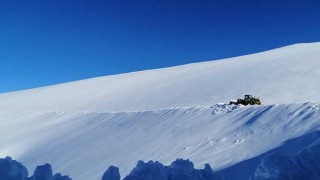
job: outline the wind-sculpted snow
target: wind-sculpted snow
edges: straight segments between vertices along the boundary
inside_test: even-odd
[[[42,166],[38,166],[35,171],[33,175],[29,178],[28,177],[28,172],[27,170],[21,163],[14,160],[13,161],[11,157],[7,157],[3,159],[0,158],[0,180],[73,180],[67,176],[63,176],[59,173],[54,175],[53,176],[51,166],[50,164],[46,164]]]
[[[113,165],[119,167],[122,175],[128,174],[139,160],[151,160],[169,164],[177,158],[189,159],[195,164],[195,168],[200,168],[206,163],[210,164],[213,169],[228,180],[248,179],[255,171],[261,160],[255,162],[253,158],[261,156],[265,153],[280,146],[288,140],[319,130],[320,109],[315,108],[316,103],[252,106],[242,107],[228,113],[212,114],[212,107],[177,108],[140,112],[124,112],[120,113],[98,112],[46,112],[26,110],[18,111],[0,111],[0,129],[0,155],[15,157],[26,165],[30,173],[37,165],[50,162],[56,171],[69,175],[76,180],[100,179],[106,167]],[[297,141],[292,144],[299,144],[299,148],[293,147],[277,150],[286,154],[296,153],[317,140],[318,134]],[[238,171],[244,167],[247,171]]]

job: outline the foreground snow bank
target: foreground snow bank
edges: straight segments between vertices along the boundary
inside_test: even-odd
[[[262,159],[254,174],[251,173],[251,178],[240,177],[240,179],[263,180],[279,180],[283,179],[298,180],[302,179],[305,180],[313,180],[320,179],[320,145],[314,145],[294,155],[284,155],[278,152],[268,156]],[[191,161],[182,159],[178,159],[167,166],[157,161],[151,161],[147,162],[139,161],[136,166],[123,180],[204,180],[217,180],[224,179],[219,175],[214,173],[209,164],[205,164],[204,169],[196,169]],[[26,168],[20,163],[8,157],[0,160],[0,180],[73,180],[67,176],[62,176],[60,173],[53,175],[52,168],[50,164],[41,165],[36,168],[33,175],[28,178],[28,173]],[[121,177],[119,172],[119,168],[111,165],[104,174],[101,180],[120,180]]]
[[[303,150],[300,154],[290,156],[284,155],[278,153],[263,159],[260,166],[256,169],[254,180],[270,180],[268,179],[276,180],[280,179],[301,180],[299,179],[308,180],[313,180],[320,179],[320,146],[319,145]]]
[[[178,159],[176,161],[172,162],[170,166],[165,166],[157,161],[150,161],[146,163],[140,160],[137,165],[123,180],[150,180],[148,179],[157,180],[179,180],[183,179],[188,180],[213,180],[217,179],[214,173],[209,164],[205,164],[204,169],[195,169],[193,163],[188,160]],[[53,175],[52,168],[50,164],[46,164],[41,166],[37,166],[32,176],[28,178],[28,172],[26,168],[20,163],[16,161],[9,157],[2,159],[0,157],[0,180],[73,180],[67,176],[62,176],[60,173]],[[120,175],[118,167],[110,166],[104,174],[101,180],[120,180]]]
[[[67,176],[62,176],[60,173],[53,175],[51,166],[50,164],[46,164],[42,166],[38,166],[35,170],[34,175],[29,178],[28,177],[28,172],[26,168],[20,163],[14,160],[13,161],[11,157],[7,157],[3,159],[0,158],[0,180],[70,180],[72,179]]]
[[[53,175],[52,168],[50,164],[46,164],[42,166],[38,166],[35,170],[34,175],[27,180],[73,180],[67,176],[63,176],[59,173]]]
[[[139,160],[155,160],[167,165],[179,158],[190,159],[198,169],[208,162],[218,175],[225,176],[225,180],[246,180],[252,177],[261,161],[261,159],[276,151],[288,155],[299,153],[302,149],[320,142],[320,127],[319,122],[320,112],[317,108],[318,103],[298,103],[294,104],[288,104],[253,106],[240,107],[232,112],[211,115],[213,109],[207,106],[203,107],[180,108],[138,112],[111,113],[107,112],[62,112],[12,111],[5,112],[0,109],[0,138],[0,144],[6,144],[0,147],[0,156],[19,157],[31,174],[36,166],[48,161],[54,167],[55,171],[70,175],[74,180],[94,180],[101,179],[103,173],[108,166],[115,165],[120,168],[120,173],[123,179],[134,168]]]
[[[0,179],[3,180],[24,180],[28,177],[28,173],[26,168],[20,163],[16,161],[11,159],[10,157],[7,157],[3,159],[0,159]]]
[[[188,180],[212,180],[216,179],[215,175],[209,164],[206,164],[204,169],[199,170],[194,168],[194,164],[188,160],[178,159],[176,161],[172,162],[170,166],[165,166],[157,161],[151,161],[147,162],[139,161],[136,167],[131,171],[129,175],[124,178],[124,180],[145,180],[149,179],[156,180],[179,180],[183,179]],[[102,180],[120,180],[119,169],[113,166],[110,166],[104,175]]]

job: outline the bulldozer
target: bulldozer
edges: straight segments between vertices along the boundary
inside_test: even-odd
[[[230,103],[230,105],[234,104],[235,105],[239,105],[241,104],[246,106],[249,105],[261,105],[261,103],[260,99],[251,95],[244,95],[244,99],[237,99],[237,101],[230,101],[229,105]]]

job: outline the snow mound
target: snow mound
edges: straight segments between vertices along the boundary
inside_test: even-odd
[[[26,180],[28,176],[28,173],[26,168],[20,163],[16,161],[11,159],[10,157],[7,157],[3,159],[0,159],[0,180]]]
[[[120,177],[119,168],[114,166],[110,166],[104,174],[102,178],[102,180],[120,180]]]
[[[70,180],[72,179],[67,176],[62,176],[60,173],[53,175],[52,168],[50,164],[45,164],[41,166],[39,166],[37,167],[34,172],[34,175],[27,180]]]
[[[304,150],[300,153],[296,155],[289,156],[287,155],[283,155],[278,153],[270,156],[263,159],[260,166],[256,169],[254,180],[280,180],[284,179],[297,180],[316,180],[320,179],[320,146],[318,145]]]
[[[212,110],[212,114],[221,114],[231,112],[239,108],[240,106],[232,104],[232,105],[220,103],[212,106],[210,107],[214,110]]]
[[[172,162],[170,166],[166,166],[156,161],[150,161],[146,163],[142,161],[139,161],[136,167],[132,170],[130,174],[123,179],[126,180],[180,180],[215,180],[215,175],[209,164],[206,164],[204,169],[195,169],[193,163],[188,160],[178,159],[176,161]],[[114,180],[119,180],[117,179],[111,179]]]
[[[38,166],[35,170],[34,175],[29,178],[28,177],[28,172],[27,170],[21,163],[14,160],[13,161],[11,157],[7,157],[3,159],[0,158],[0,180],[73,180],[67,176],[63,176],[59,173],[54,175],[52,173],[52,169],[50,164],[46,164],[42,166]]]

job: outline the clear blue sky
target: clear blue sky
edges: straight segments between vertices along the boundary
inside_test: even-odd
[[[320,41],[320,0],[315,0],[0,0],[0,92],[5,92],[30,88],[65,82],[93,77],[183,64],[235,56],[257,52],[295,43]]]

